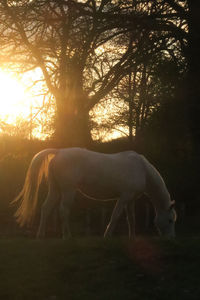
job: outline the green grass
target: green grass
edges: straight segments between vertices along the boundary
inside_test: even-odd
[[[43,300],[47,299],[52,300],[63,299],[76,300],[81,299],[118,300],[132,300],[136,299],[143,300],[155,299],[165,300],[200,299],[200,238],[184,238],[173,241],[139,238],[134,243],[124,239],[118,239],[104,240],[100,238],[79,238],[68,241],[56,240],[47,240],[41,241],[26,239],[0,239],[0,300],[29,300],[36,299]]]

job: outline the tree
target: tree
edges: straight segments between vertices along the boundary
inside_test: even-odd
[[[133,57],[128,71],[113,90],[110,94],[110,100],[107,96],[105,101],[109,102],[113,99],[113,106],[120,109],[110,116],[107,128],[115,128],[120,131],[124,129],[125,136],[128,128],[130,141],[132,141],[134,133],[136,138],[140,136],[144,127],[148,125],[148,119],[153,112],[162,104],[164,98],[169,100],[175,95],[175,90],[179,88],[181,82],[174,80],[174,75],[180,77],[180,73],[186,71],[186,61],[182,53],[185,48],[184,38],[186,37],[186,26],[185,19],[181,20],[170,6],[166,5],[164,1],[155,2],[147,1],[134,1],[139,6],[134,8],[140,11],[141,20],[137,23],[143,22],[143,29],[133,38],[132,31],[125,36],[137,49],[137,56]],[[118,45],[123,44],[123,40],[119,39]],[[127,16],[128,21],[131,25],[131,18]],[[171,78],[167,77],[167,72],[170,74]],[[120,104],[120,100],[124,105]],[[105,128],[104,123],[102,127]]]
[[[69,0],[49,1],[45,0],[31,1],[9,1],[3,0],[0,5],[1,21],[1,34],[0,38],[1,46],[1,62],[12,67],[19,72],[24,72],[38,68],[43,72],[40,80],[44,80],[50,94],[54,96],[56,103],[57,122],[56,127],[56,135],[61,144],[87,144],[87,141],[91,140],[90,131],[89,113],[94,106],[110,92],[125,75],[129,73],[132,65],[150,55],[153,48],[160,48],[167,43],[175,36],[182,40],[185,33],[181,27],[182,23],[177,18],[177,14],[163,1],[137,1],[131,2],[127,0],[119,1],[75,1]]]
[[[200,77],[200,61],[199,57],[200,47],[200,32],[199,15],[198,13],[200,6],[198,1],[187,0],[188,8],[187,16],[188,26],[188,46],[186,50],[186,57],[188,64],[188,73],[186,85],[185,96],[186,97],[185,101],[187,105],[189,122],[191,134],[194,143],[195,155],[199,155],[200,145],[200,126],[199,122],[200,112],[200,87],[199,83]]]
[[[9,1],[3,0],[0,5],[1,21],[1,62],[13,68],[19,72],[25,72],[39,68],[42,72],[42,78],[39,80],[44,80],[49,92],[55,97],[57,118],[56,134],[61,144],[82,144],[90,140],[89,127],[89,112],[95,104],[111,90],[122,77],[127,67],[132,55],[132,45],[128,44],[124,44],[124,50],[115,57],[115,62],[112,67],[104,66],[104,54],[101,53],[102,47],[114,41],[127,30],[122,25],[123,21],[119,17],[124,14],[121,10],[120,5],[106,1],[90,1],[84,2],[59,0],[61,1],[48,1],[44,0],[34,1]]]

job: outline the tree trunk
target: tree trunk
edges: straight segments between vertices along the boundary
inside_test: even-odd
[[[132,147],[133,141],[133,103],[134,99],[133,92],[133,88],[136,88],[134,87],[136,86],[132,87],[132,72],[130,72],[129,75],[128,89],[129,91],[129,103],[128,101],[129,107],[129,114],[128,118],[129,134],[129,143],[130,147]],[[135,75],[134,78],[135,80]]]
[[[82,107],[75,104],[81,100],[73,99],[72,98],[73,102],[63,97],[57,98],[56,128],[55,137],[56,143],[58,147],[77,147],[75,146],[84,147],[90,147],[92,140],[90,131],[89,116],[89,111]]]
[[[199,56],[200,50],[200,32],[199,11],[200,5],[199,1],[188,0],[189,10],[189,20],[188,18],[189,26],[189,30],[188,37],[189,35],[188,46],[188,53],[187,57],[188,63],[188,68],[189,68],[187,80],[187,91],[186,95],[187,99],[189,119],[189,123],[191,135],[193,139],[196,154],[199,152],[200,144],[200,124],[199,120],[200,116],[200,83],[199,85],[200,77],[200,60]]]

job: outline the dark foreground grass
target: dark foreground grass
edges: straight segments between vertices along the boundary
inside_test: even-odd
[[[82,238],[68,241],[54,240],[39,241],[35,240],[15,239],[11,240],[5,239],[0,240],[0,299],[5,300],[29,300],[36,299],[41,300],[74,299],[113,300],[156,299],[165,300],[200,299],[200,238],[190,238],[173,241],[140,238],[133,242],[121,239],[104,240],[100,238]]]

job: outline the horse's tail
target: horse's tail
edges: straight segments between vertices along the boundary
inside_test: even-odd
[[[20,205],[15,214],[18,223],[22,226],[31,222],[34,216],[37,205],[38,199],[38,192],[43,176],[47,179],[48,173],[48,167],[51,160],[56,154],[60,150],[56,149],[46,149],[36,154],[33,158],[29,166],[26,176],[23,188],[16,198],[14,199],[12,203],[20,201]]]

